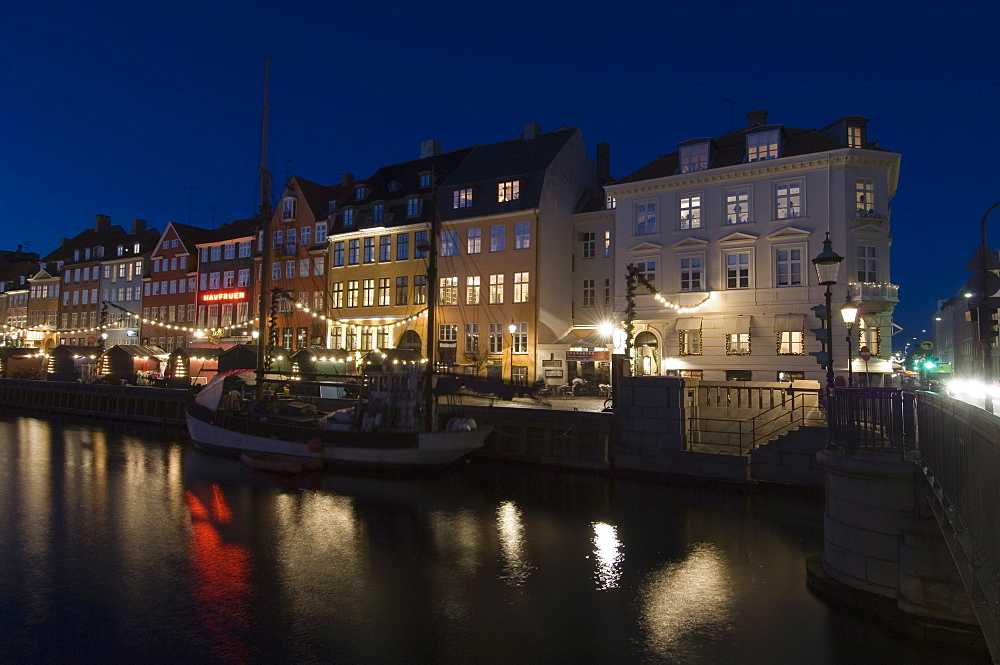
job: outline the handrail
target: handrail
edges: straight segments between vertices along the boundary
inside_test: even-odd
[[[693,416],[688,419],[688,445],[689,449],[694,445],[705,444],[726,447],[736,447],[741,456],[759,446],[761,442],[783,434],[796,424],[803,425],[806,421],[806,411],[809,406],[806,402],[807,395],[818,395],[819,391],[814,389],[796,389],[791,394],[789,399],[756,414],[749,419]],[[701,434],[736,434],[736,443],[694,441],[694,432]],[[707,429],[703,427],[695,428],[695,420],[698,424],[717,422],[735,424],[737,429]],[[785,426],[772,429],[765,427],[786,418],[789,420]],[[773,413],[777,414],[763,421],[759,419]],[[744,446],[744,435],[749,436],[749,442]],[[749,421],[749,429],[745,429]]]

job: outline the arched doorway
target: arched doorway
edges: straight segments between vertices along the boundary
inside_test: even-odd
[[[655,335],[649,331],[645,331],[636,335],[634,344],[635,350],[635,367],[636,375],[641,376],[655,375],[659,374],[659,360],[658,341]]]
[[[414,330],[406,330],[401,335],[397,344],[397,349],[404,349],[413,350],[419,352],[422,348],[422,341],[418,333]]]

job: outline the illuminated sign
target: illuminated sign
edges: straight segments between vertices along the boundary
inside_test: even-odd
[[[231,300],[240,300],[246,298],[246,293],[241,291],[236,292],[216,293],[202,295],[202,300],[205,302]]]

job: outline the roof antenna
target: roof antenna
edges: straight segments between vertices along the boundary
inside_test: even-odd
[[[733,99],[728,97],[723,97],[722,101],[730,105],[729,122],[729,132],[731,133],[733,130],[733,112],[735,105],[743,103],[738,100]]]
[[[193,186],[184,186],[184,188],[188,190],[188,211],[187,222],[189,226],[192,222],[192,192],[197,187]]]

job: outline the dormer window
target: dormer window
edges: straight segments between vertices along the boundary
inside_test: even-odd
[[[863,140],[863,128],[859,126],[847,126],[847,138],[848,146],[852,148],[863,148],[864,145]]]
[[[77,250],[74,250],[74,255],[73,253],[74,261],[79,261],[80,259],[80,252],[77,248]]]
[[[453,208],[456,209],[470,207],[472,206],[473,192],[471,188],[465,188],[461,189],[453,190]]]
[[[705,142],[691,145],[685,145],[680,147],[680,172],[685,173],[706,170],[709,165],[709,143]]]
[[[140,251],[140,242],[139,244],[138,242],[134,244],[133,250],[134,254],[138,254]]]
[[[354,226],[354,209],[348,209],[344,210],[343,217],[343,226]]]
[[[396,181],[391,181],[389,184],[389,191],[392,192],[398,191],[400,188],[400,183]]]
[[[421,188],[430,187],[431,185],[431,173],[422,173],[419,177],[419,185]]]
[[[776,129],[765,131],[747,134],[747,162],[753,162],[776,158],[780,157],[780,130]]]
[[[418,198],[414,197],[407,200],[407,216],[415,216],[419,214],[420,207]]]
[[[605,209],[611,210],[616,208],[616,197],[612,195],[608,194],[605,200]]]
[[[89,260],[91,256],[91,252],[90,248],[85,248],[84,253],[84,258],[85,260]]]
[[[294,220],[296,216],[296,198],[292,197],[285,197],[282,202],[282,220],[285,221]]]
[[[356,199],[361,200],[365,198],[368,194],[368,189],[364,186],[360,186],[356,188]]]
[[[498,202],[501,203],[514,201],[519,199],[520,184],[518,179],[513,181],[502,182],[498,184]]]
[[[104,248],[103,246],[99,246],[95,248],[95,256],[99,258],[104,256]]]
[[[373,220],[379,223],[383,221],[384,213],[384,204],[376,204],[373,209]]]
[[[116,256],[120,257],[124,255],[124,249],[125,249],[123,245],[118,245],[116,248]]]

